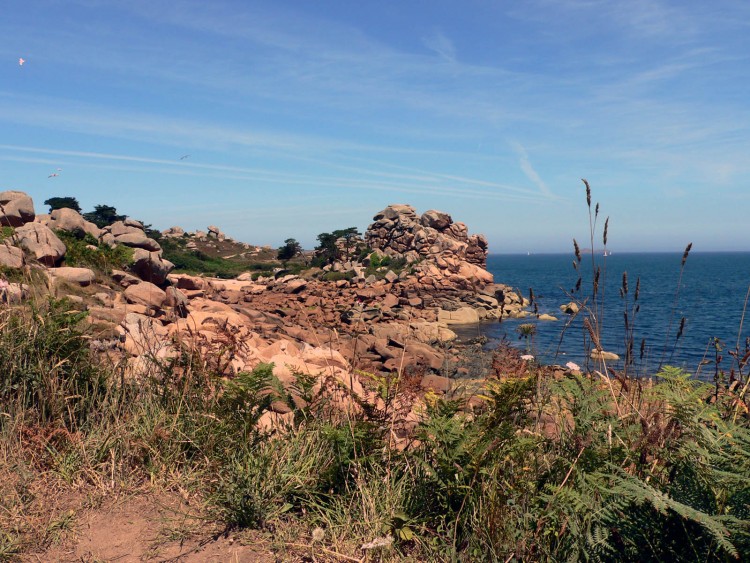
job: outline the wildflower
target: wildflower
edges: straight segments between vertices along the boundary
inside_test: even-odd
[[[323,540],[325,535],[325,531],[320,527],[316,527],[312,532],[312,540],[314,544]]]
[[[566,363],[566,366],[569,370],[574,371],[580,371],[580,366],[575,363],[571,361],[571,362]]]
[[[521,356],[521,359],[525,361],[529,361],[534,360],[534,356],[529,354],[526,354]]]

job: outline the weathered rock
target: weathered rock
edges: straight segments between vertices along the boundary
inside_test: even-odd
[[[129,303],[140,304],[148,307],[161,308],[167,297],[166,293],[158,287],[152,283],[145,281],[138,284],[127,287],[124,292],[125,297]]]
[[[193,290],[204,290],[208,285],[207,281],[203,278],[196,276],[192,276],[185,274],[170,274],[168,277],[169,281],[175,285],[178,289]]]
[[[541,321],[556,321],[559,320],[555,317],[551,315],[547,314],[541,314],[536,318]]]
[[[99,238],[101,231],[95,224],[85,220],[79,213],[72,209],[66,208],[52,210],[46,225],[55,230],[62,230],[78,234],[79,235],[90,234],[96,238]],[[38,221],[41,216],[37,216]]]
[[[451,216],[445,213],[435,210],[430,210],[421,215],[420,222],[423,226],[432,228],[441,231],[447,229],[453,222]]]
[[[73,267],[50,268],[49,273],[53,278],[60,278],[72,283],[75,283],[81,286],[89,286],[95,279],[95,275],[93,271],[87,268]]]
[[[427,374],[422,377],[421,384],[422,388],[436,392],[443,393],[449,391],[452,385],[452,380],[446,377],[433,374]]]
[[[572,315],[579,312],[579,307],[577,303],[571,301],[570,303],[564,304],[560,306],[560,310],[566,314]]]
[[[162,232],[162,236],[169,238],[179,238],[184,237],[185,233],[184,229],[178,226],[174,226]]]
[[[66,250],[64,243],[47,227],[39,223],[27,223],[15,229],[14,239],[19,245],[28,249],[36,258],[40,262],[49,267],[53,267],[62,259],[65,254]]]
[[[143,280],[153,283],[157,285],[162,285],[166,280],[168,275],[174,267],[174,264],[163,258],[159,252],[150,252],[144,249],[136,248],[134,254],[134,262],[130,269]]]
[[[368,228],[365,234],[365,241],[373,249],[389,255],[406,256],[413,251],[423,258],[433,258],[439,256],[451,256],[458,259],[484,268],[488,249],[486,239],[481,235],[468,236],[466,226],[462,223],[453,223],[450,215],[436,210],[428,211],[419,219],[413,207],[406,205],[391,205],[374,216],[374,222]]]
[[[115,237],[126,234],[139,233],[143,233],[143,228],[141,225],[140,227],[133,223],[141,224],[137,222],[132,222],[118,221],[103,228],[102,233],[109,233]]]
[[[126,272],[119,270],[113,270],[111,275],[114,281],[123,287],[127,288],[126,287],[140,283],[141,279],[134,276]]]
[[[116,243],[135,248],[141,248],[153,252],[161,251],[161,247],[157,241],[147,237],[143,231],[139,231],[137,232],[133,232],[116,235],[114,239]]]
[[[448,324],[474,324],[479,322],[479,315],[477,311],[470,307],[462,307],[454,311],[448,311],[441,309],[438,313],[438,322],[442,322]]]
[[[144,230],[144,226],[141,222],[136,220],[129,217],[128,217],[122,222],[126,226],[133,227],[137,228],[141,230]]]
[[[0,192],[0,226],[7,226],[18,227],[30,222],[34,221],[35,215],[33,200],[29,195],[21,191],[9,190]]]
[[[24,253],[20,248],[10,245],[3,241],[0,245],[0,266],[11,268],[21,268],[24,264]]]

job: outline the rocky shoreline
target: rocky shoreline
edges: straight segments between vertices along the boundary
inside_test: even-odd
[[[13,231],[0,243],[0,264],[7,270],[43,272],[46,290],[55,297],[68,297],[83,311],[97,336],[91,346],[124,365],[130,377],[147,377],[189,348],[211,361],[215,370],[229,377],[264,363],[274,363],[273,373],[290,391],[299,372],[342,385],[362,400],[373,400],[365,380],[370,376],[398,373],[418,374],[420,387],[440,393],[450,390],[453,379],[468,376],[452,326],[523,315],[526,302],[515,289],[497,283],[485,268],[488,246],[483,235],[469,235],[467,227],[442,212],[431,210],[419,216],[410,205],[392,205],[376,214],[363,239],[369,251],[356,256],[344,253],[343,258],[321,269],[309,269],[296,276],[282,272],[266,277],[249,272],[228,280],[173,273],[173,264],[164,258],[158,241],[148,237],[141,223],[128,218],[100,229],[72,209],[57,209],[49,215],[35,215],[32,199],[21,191],[0,192],[0,223]],[[63,232],[92,237],[103,247],[126,247],[133,254],[127,269],[107,272],[65,265],[66,246],[56,233]],[[4,282],[2,300],[10,304],[22,302],[32,291],[26,282]],[[279,403],[272,412],[281,419],[290,414],[288,406]],[[162,236],[190,236],[176,226]],[[210,227],[204,238],[224,236],[218,228]]]

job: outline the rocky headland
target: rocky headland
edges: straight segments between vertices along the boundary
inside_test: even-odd
[[[366,381],[369,376],[399,372],[412,374],[421,388],[442,394],[451,388],[453,378],[466,374],[452,342],[457,337],[450,326],[523,315],[526,302],[514,289],[497,283],[485,268],[488,246],[483,235],[469,235],[467,227],[444,212],[431,210],[420,215],[409,205],[391,205],[375,215],[362,240],[336,241],[347,250],[333,263],[292,275],[279,268],[272,276],[247,271],[230,280],[175,273],[173,264],[165,258],[159,241],[149,236],[141,223],[130,218],[99,228],[72,209],[58,209],[49,214],[36,215],[31,197],[21,191],[0,192],[0,225],[4,226],[0,252],[0,264],[4,273],[0,297],[11,306],[44,292],[56,298],[68,297],[79,310],[85,310],[92,329],[91,347],[125,366],[130,377],[147,377],[188,349],[198,352],[213,368],[227,377],[272,362],[274,376],[292,392],[295,374],[303,373],[343,388],[363,400],[375,400]],[[71,267],[70,241],[88,241],[84,248],[94,256],[119,248],[124,259],[122,268]],[[160,237],[188,239],[187,247],[228,240],[218,227],[210,226],[206,232],[186,233],[178,226],[162,232]],[[291,409],[280,402],[267,417],[285,418]],[[260,248],[241,243],[243,253],[261,252]]]

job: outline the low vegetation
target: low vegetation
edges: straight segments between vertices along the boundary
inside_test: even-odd
[[[51,301],[43,306],[0,309],[0,484],[0,560],[43,547],[59,538],[49,527],[65,514],[49,515],[45,525],[33,516],[44,490],[71,487],[121,491],[143,487],[189,491],[201,499],[204,517],[229,529],[251,529],[274,532],[269,544],[282,555],[302,551],[321,560],[363,556],[363,545],[373,560],[581,560],[645,560],[720,561],[750,556],[750,434],[746,401],[728,388],[716,397],[715,389],[674,368],[665,368],[652,380],[604,382],[598,375],[552,375],[550,370],[519,360],[517,350],[503,347],[496,352],[493,372],[477,396],[426,397],[424,412],[408,440],[395,444],[390,430],[401,416],[393,401],[405,379],[371,379],[385,401],[381,407],[342,411],[331,404],[335,390],[325,385],[317,393],[310,377],[297,373],[296,389],[304,401],[291,401],[266,364],[228,381],[213,369],[210,360],[187,351],[167,363],[148,382],[123,379],[121,368],[90,354],[81,313],[70,310],[64,301]],[[263,431],[255,424],[275,401],[285,401],[296,417],[281,433]]]
[[[187,244],[192,239],[188,237],[178,238],[167,238],[161,237],[159,242],[164,252],[164,258],[175,264],[175,271],[193,274],[202,274],[225,279],[233,278],[245,272],[253,271],[263,275],[271,275],[273,270],[281,267],[281,263],[276,260],[276,252],[268,250],[258,254],[252,255],[239,243],[224,241],[216,241],[212,246],[206,243],[196,244],[195,248],[188,248]]]

